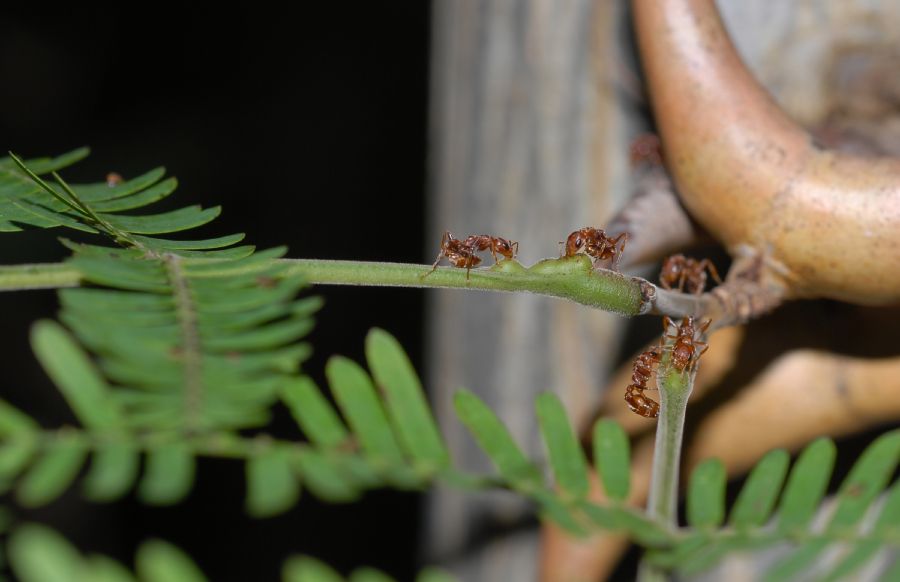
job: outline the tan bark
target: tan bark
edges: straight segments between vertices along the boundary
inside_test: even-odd
[[[789,118],[744,66],[723,26],[713,0],[634,0],[633,5],[639,46],[667,163],[686,208],[709,232],[732,249],[747,244],[766,254],[769,266],[782,277],[792,297],[825,297],[865,304],[892,304],[900,300],[900,159],[868,158],[822,150],[799,125]]]

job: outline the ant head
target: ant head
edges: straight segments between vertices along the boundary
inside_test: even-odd
[[[661,271],[665,273],[679,273],[683,267],[684,255],[676,254],[668,257],[664,260]]]
[[[513,258],[513,247],[517,247],[519,245],[515,242],[511,242],[505,239],[497,238],[495,241],[495,247],[496,251],[505,257],[509,259]]]
[[[569,235],[565,244],[566,252],[568,256],[574,255],[585,244],[585,240],[582,231],[575,231]]]

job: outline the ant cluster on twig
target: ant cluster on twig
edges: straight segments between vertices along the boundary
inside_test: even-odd
[[[679,372],[692,371],[709,346],[699,339],[712,322],[708,320],[696,327],[693,317],[687,316],[677,325],[666,316],[663,321],[664,332],[659,344],[639,355],[634,362],[632,381],[626,388],[625,400],[630,410],[646,418],[658,418],[660,405],[644,393],[650,389],[647,384],[665,352],[671,352],[671,365]],[[490,235],[471,235],[458,240],[448,230],[442,236],[439,252],[431,269],[425,276],[434,272],[443,258],[447,258],[452,266],[466,269],[466,279],[469,279],[471,269],[481,264],[482,260],[476,253],[489,251],[497,264],[501,258],[512,260],[518,252],[518,242]],[[703,293],[710,275],[718,284],[722,281],[714,265],[707,259],[698,260],[678,254],[666,258],[659,276],[661,288],[698,295]],[[563,257],[571,257],[580,253],[591,257],[594,266],[603,261],[608,261],[611,269],[616,270],[629,236],[626,232],[611,237],[602,228],[584,227],[569,234],[564,244]],[[673,340],[672,346],[664,346],[665,340]]]
[[[447,258],[451,265],[468,270],[465,278],[469,279],[471,269],[481,264],[482,260],[476,253],[489,250],[496,263],[500,258],[513,259],[518,252],[518,242],[490,235],[471,235],[463,239],[457,239],[449,231],[445,231],[442,237],[438,254],[431,270],[426,275],[434,272],[442,259]],[[591,227],[586,227],[570,233],[565,243],[564,257],[570,257],[580,253],[587,255],[592,258],[595,266],[601,261],[609,260],[611,269],[617,270],[618,261],[623,251],[628,237],[628,233],[621,233],[614,237],[607,235],[604,230]]]
[[[645,390],[652,390],[646,385],[653,372],[653,367],[657,367],[665,351],[671,352],[671,364],[678,372],[693,371],[699,359],[708,349],[707,343],[698,339],[709,327],[711,320],[706,321],[696,327],[693,317],[685,316],[680,324],[676,324],[666,316],[663,320],[664,332],[659,345],[655,346],[639,355],[634,362],[632,381],[626,388],[624,399],[630,410],[638,415],[650,418],[657,418],[660,410],[659,404],[644,394]],[[666,339],[675,341],[672,346],[662,346]],[[674,336],[669,333],[674,327]]]
[[[455,239],[450,231],[445,231],[441,240],[440,250],[429,274],[435,271],[441,259],[446,257],[453,266],[467,269],[466,277],[468,281],[471,268],[479,265],[483,260],[475,254],[479,252],[489,250],[494,259],[495,263],[499,261],[498,255],[508,259],[514,258],[518,251],[518,242],[488,235],[471,235],[463,239]]]
[[[564,257],[570,257],[582,252],[592,258],[595,267],[601,261],[610,260],[611,269],[617,271],[618,263],[628,238],[628,234],[624,232],[614,237],[608,236],[604,230],[591,227],[586,227],[570,233],[565,243]]]

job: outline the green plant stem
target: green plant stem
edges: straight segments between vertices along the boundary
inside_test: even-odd
[[[654,314],[675,316],[713,317],[715,326],[734,323],[735,318],[721,313],[721,304],[711,294],[693,295],[660,289],[643,279],[603,269],[593,269],[589,258],[583,255],[573,257],[543,260],[528,268],[513,260],[505,260],[491,267],[474,269],[467,275],[465,268],[441,267],[432,272],[429,265],[306,259],[280,259],[279,262],[290,266],[286,274],[303,276],[313,284],[408,287],[427,288],[450,288],[513,292],[527,292],[566,299],[591,307],[627,316]],[[83,281],[78,269],[66,262],[24,265],[0,266],[0,291],[69,287],[79,286]],[[228,266],[216,273],[238,275],[260,270],[257,264],[248,266]],[[199,259],[185,259],[186,263]]]
[[[647,516],[673,528],[677,527],[677,505],[679,477],[684,425],[688,400],[692,390],[695,370],[689,373],[679,372],[669,365],[669,357],[664,357],[659,369],[658,384],[660,395],[660,414],[657,427],[650,487],[647,510]],[[642,560],[638,578],[640,582],[652,582],[669,579],[664,571]]]
[[[81,281],[81,276],[77,269],[65,263],[45,263],[43,264],[31,264],[8,266],[0,266],[0,290],[7,291],[69,287],[77,287]]]
[[[650,307],[643,299],[642,290],[647,283],[641,279],[628,277],[614,271],[593,269],[589,257],[580,255],[575,257],[543,260],[528,268],[515,261],[503,261],[490,268],[473,269],[468,275],[464,268],[443,267],[431,272],[431,266],[410,264],[302,259],[282,259],[289,266],[288,275],[303,275],[310,283],[320,284],[478,289],[496,291],[527,292],[569,299],[582,304],[628,316],[646,313]],[[13,290],[73,286],[79,285],[80,277],[76,268],[65,264],[44,264],[0,267],[0,290]],[[229,272],[239,275],[240,269],[230,268]]]
[[[567,299],[589,306],[629,316],[642,314],[641,280],[628,277],[614,271],[593,269],[589,257],[579,255],[575,257],[543,260],[528,268],[515,261],[505,260],[490,268],[472,269],[468,274],[464,268],[442,267],[432,272],[430,266],[410,264],[314,260],[302,259],[286,260],[292,266],[291,273],[303,274],[312,283],[327,284],[375,285],[474,289],[497,291],[528,292]]]

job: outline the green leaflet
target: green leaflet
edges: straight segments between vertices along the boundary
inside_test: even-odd
[[[842,532],[856,525],[877,495],[882,492],[895,471],[900,460],[900,431],[895,430],[881,435],[864,451],[842,484],[837,496],[837,507],[828,526],[828,530],[837,533]]]
[[[93,454],[89,470],[83,484],[85,495],[95,501],[111,501],[119,498],[127,493],[134,484],[138,476],[140,459],[139,451],[129,442],[120,442],[98,447]]]
[[[353,432],[357,435],[364,450],[375,459],[387,463],[400,464],[404,462],[403,454],[394,436],[393,431],[371,381],[363,369],[350,360],[342,357],[331,357],[326,367],[326,374],[333,393]]]
[[[292,556],[285,563],[282,570],[282,582],[343,582],[342,578],[334,569],[320,561],[310,557],[304,556]]]
[[[43,526],[29,524],[18,527],[9,540],[9,554],[12,567],[16,574],[22,582],[71,582],[76,579],[81,568],[81,558],[78,552],[60,535],[54,531]]]
[[[102,431],[110,431],[122,427],[124,423],[121,411],[112,397],[110,389],[88,359],[86,355],[63,328],[53,321],[43,320],[34,325],[32,332],[32,345],[36,355],[85,427]]]
[[[147,456],[144,475],[140,483],[138,492],[141,499],[148,504],[157,505],[170,505],[178,502],[188,494],[193,483],[195,467],[195,461],[191,451],[185,446],[178,444],[168,444],[151,451]]]
[[[550,393],[544,393],[537,398],[536,408],[542,436],[546,445],[557,482],[561,488],[575,498],[584,498],[589,490],[589,484],[586,460],[562,405],[556,396]]]
[[[806,527],[818,508],[829,482],[835,459],[836,450],[833,442],[821,437],[806,447],[795,463],[782,496],[779,512],[778,527],[783,531]]]
[[[630,447],[627,436],[618,423],[608,419],[601,419],[594,425],[593,438],[594,462],[607,495],[611,499],[624,502],[630,490]]]
[[[720,526],[724,518],[725,508],[725,483],[726,477],[724,465],[717,459],[710,459],[697,466],[691,474],[687,497],[687,518],[690,525],[701,528],[714,527]]]
[[[303,476],[307,488],[318,498],[335,503],[345,503],[358,499],[360,492],[356,486],[353,478],[335,458],[326,454],[315,451],[303,451],[297,458],[298,467]]]
[[[151,540],[142,544],[136,556],[136,569],[142,582],[202,582],[207,579],[200,570],[186,554],[175,546],[160,540]]]
[[[31,433],[41,428],[31,418],[2,400],[0,400],[0,436],[6,437]]]
[[[9,549],[13,571],[21,582],[134,582],[137,578],[119,563],[107,557],[97,555],[85,557],[64,538],[52,529],[36,524],[26,524],[16,529],[10,540]],[[150,540],[140,546],[136,559],[137,569],[141,582],[201,582],[207,579],[186,554],[170,544],[157,540]]]
[[[812,569],[814,562],[828,545],[830,541],[822,539],[817,539],[803,543],[788,556],[777,563],[766,572],[766,580],[770,582],[787,582],[795,579],[803,572]]]
[[[349,578],[349,582],[394,582],[394,579],[380,571],[372,568],[361,568],[354,571]]]
[[[432,568],[428,568],[423,570],[416,579],[416,582],[454,582],[455,579],[449,574],[441,570]]]
[[[752,470],[733,507],[730,517],[731,524],[737,528],[744,528],[763,525],[768,519],[771,514],[787,473],[790,459],[788,453],[783,450],[775,450],[767,454]]]
[[[53,444],[43,451],[32,466],[27,470],[16,491],[16,500],[25,507],[35,507],[46,504],[55,499],[63,492],[76,477],[86,458],[88,452],[85,444],[73,435],[61,434]]]
[[[372,329],[366,339],[366,356],[376,382],[385,394],[385,400],[395,431],[408,453],[419,462],[437,469],[447,467],[450,461],[449,457],[417,376],[408,358],[397,340],[382,330]]]
[[[25,162],[14,156],[0,160],[0,232],[10,232],[30,228],[65,227],[85,232],[104,234],[119,246],[138,249],[149,256],[173,253],[188,257],[231,259],[247,258],[255,251],[253,246],[231,247],[245,237],[242,233],[199,240],[175,240],[150,236],[184,231],[204,225],[215,219],[222,210],[218,207],[204,209],[192,206],[155,214],[128,215],[120,212],[145,208],[173,194],[178,184],[174,178],[163,179],[165,171],[159,168],[116,185],[103,182],[91,184],[70,185],[54,172],[88,155],[85,148],[53,159],[42,159]],[[104,265],[93,265],[93,277],[95,282],[116,287],[153,292],[167,292],[137,280],[117,277],[117,272],[102,269]],[[39,175],[52,173],[55,185]]]
[[[295,420],[310,440],[319,447],[326,448],[335,448],[348,441],[349,435],[334,409],[311,379],[305,377],[288,381],[281,396],[290,410]]]
[[[136,582],[136,579],[129,570],[114,560],[105,556],[99,555],[93,555],[87,557],[84,562],[82,570],[83,573],[79,582]]]
[[[292,507],[298,499],[300,488],[292,468],[289,451],[280,449],[271,449],[250,457],[246,465],[247,494],[246,501],[246,508],[249,514],[255,517],[267,517],[281,513]]]
[[[139,234],[161,234],[182,231],[201,226],[214,220],[221,212],[221,207],[215,207],[204,209],[198,206],[191,206],[161,214],[136,216],[114,215],[106,216],[107,220],[113,227],[125,232]]]
[[[53,158],[44,157],[27,160],[27,164],[35,172],[39,174],[45,174],[54,171],[60,170],[72,165],[85,158],[89,155],[90,149],[86,147],[82,147]],[[0,158],[0,173],[7,173],[15,170],[15,165],[10,157]]]
[[[96,211],[105,213],[136,209],[145,206],[163,199],[173,193],[177,186],[177,180],[172,177],[166,180],[137,193],[104,200],[89,201],[92,208]],[[83,192],[79,192],[79,197],[83,200],[88,201]]]
[[[476,440],[500,472],[501,476],[520,489],[527,490],[542,487],[543,481],[537,468],[527,459],[513,440],[506,428],[488,407],[472,393],[467,391],[458,391],[454,398],[455,409],[460,419],[472,433]]]
[[[536,490],[529,494],[538,504],[539,512],[542,518],[549,520],[566,531],[570,534],[577,537],[586,537],[589,532],[569,506],[555,494],[549,491]]]
[[[25,468],[32,459],[37,449],[39,426],[29,417],[0,399],[0,492],[5,492],[11,485],[13,481]]]

